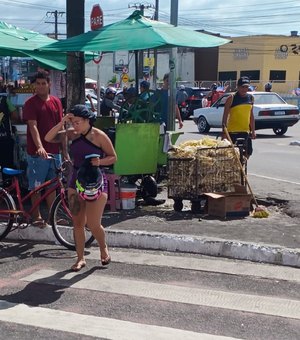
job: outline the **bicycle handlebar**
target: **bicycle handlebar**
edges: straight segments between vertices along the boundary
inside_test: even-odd
[[[52,160],[54,164],[56,172],[58,173],[62,173],[64,171],[65,167],[63,165],[71,162],[69,161],[64,161],[62,162],[60,167],[57,166],[57,160],[54,155],[55,154],[49,153],[47,153],[47,158],[48,160]]]

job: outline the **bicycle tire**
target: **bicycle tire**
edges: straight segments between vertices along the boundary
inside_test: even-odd
[[[14,215],[7,212],[8,213],[0,213],[0,240],[4,239],[12,229],[14,219]],[[11,195],[6,192],[3,188],[0,188],[0,210],[16,210],[15,202],[14,201]]]
[[[70,210],[68,209],[67,194],[64,199],[59,194],[55,199],[52,205],[50,213],[50,220],[52,227],[53,232],[55,236],[59,243],[65,247],[70,250],[76,250],[73,229],[73,224]],[[94,238],[90,231],[86,228],[85,237],[86,235],[85,247],[89,247],[94,240]]]

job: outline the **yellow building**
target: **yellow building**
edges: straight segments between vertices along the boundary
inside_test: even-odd
[[[264,90],[264,83],[271,81],[273,84],[272,90],[279,93],[292,94],[294,89],[300,87],[300,38],[295,30],[290,36],[278,35],[262,35],[238,37],[232,38],[232,43],[227,44],[219,48],[218,72],[218,77],[220,82],[235,80],[242,76],[249,76],[253,85],[257,86],[257,90]],[[236,82],[232,82],[233,86]]]

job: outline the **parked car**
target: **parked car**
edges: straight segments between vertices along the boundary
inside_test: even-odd
[[[202,99],[210,92],[210,88],[200,87],[185,87],[185,91],[186,91],[188,95],[188,99],[186,101],[187,111],[186,118],[190,117],[194,112],[194,110],[198,108],[202,108]]]
[[[255,130],[264,129],[272,129],[276,135],[284,135],[289,127],[297,123],[300,118],[298,106],[287,104],[276,92],[250,92],[254,97],[253,114],[254,112],[255,126]],[[197,126],[200,133],[205,133],[209,132],[210,128],[222,128],[222,120],[225,102],[230,93],[226,93],[210,107],[205,108],[201,108],[194,110],[194,121]]]

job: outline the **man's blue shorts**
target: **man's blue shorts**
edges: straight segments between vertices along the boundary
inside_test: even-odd
[[[27,160],[28,164],[27,169],[28,184],[29,182],[28,188],[30,191],[34,189],[46,181],[56,177],[55,166],[53,160],[44,159],[38,156],[27,155]],[[52,156],[54,156],[57,168],[61,165],[61,154],[56,154]]]

